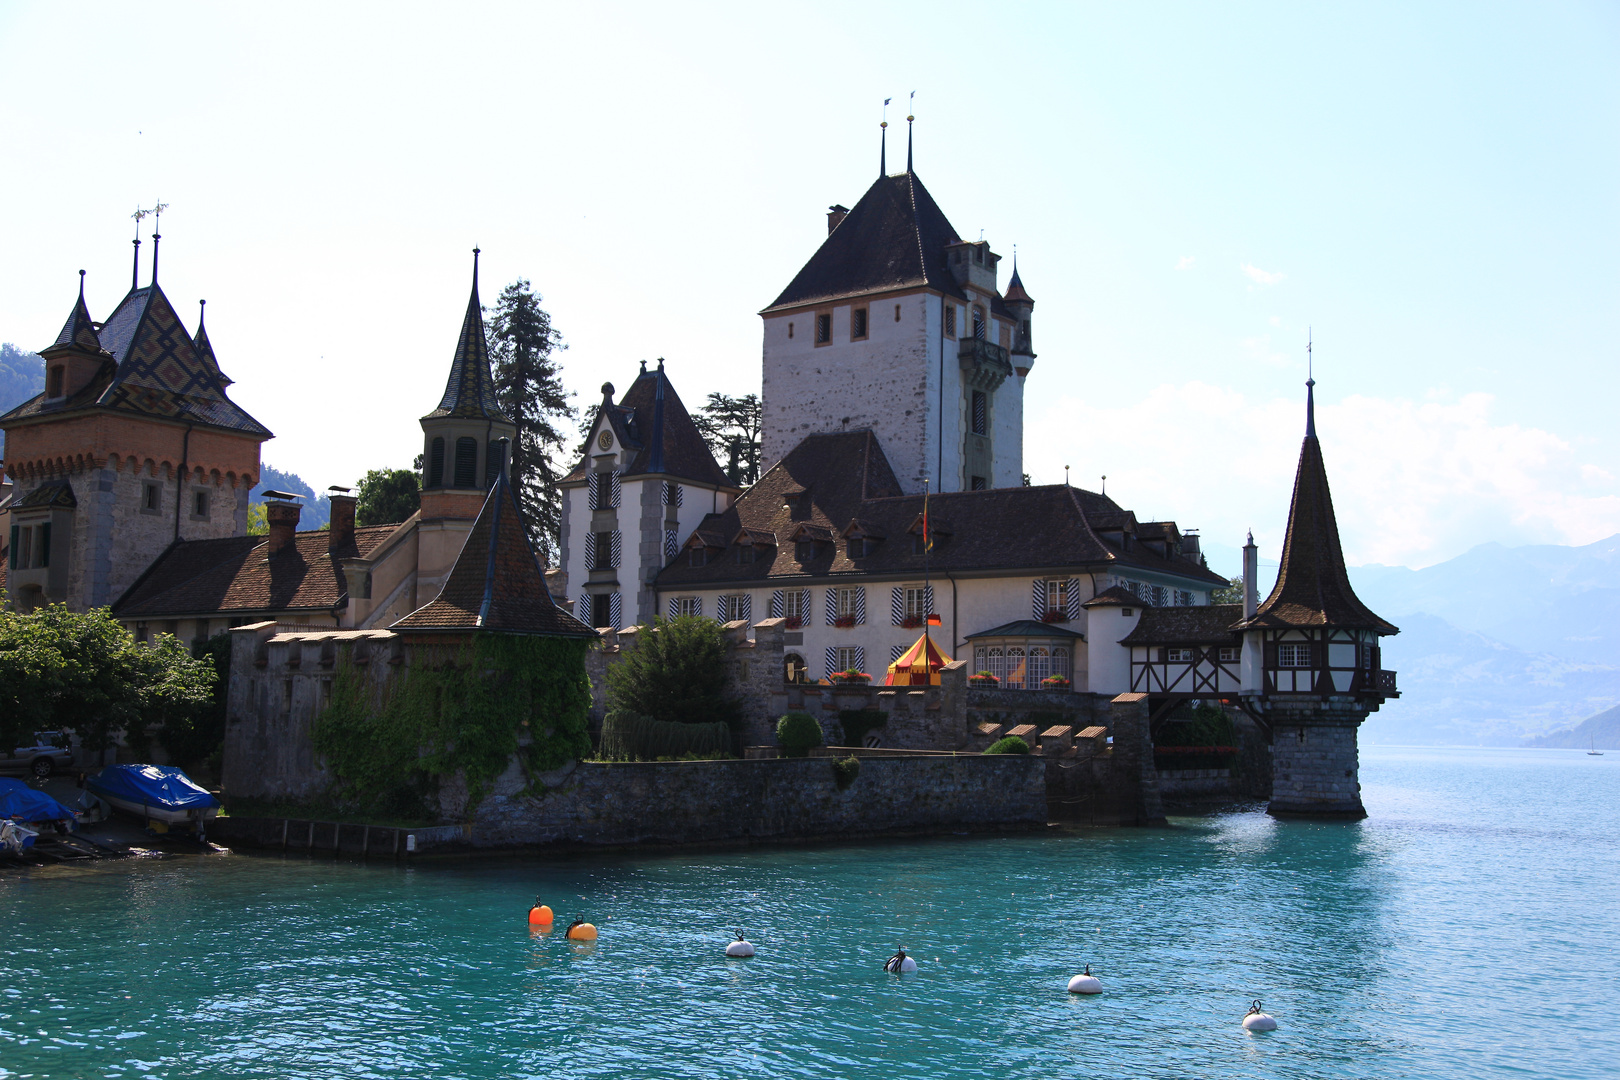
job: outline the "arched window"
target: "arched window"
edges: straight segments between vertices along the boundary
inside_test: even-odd
[[[1030,648],[1028,656],[1026,685],[1031,689],[1038,688],[1043,680],[1051,674],[1050,667],[1050,655],[1047,647],[1035,646]]]
[[[1006,661],[1007,672],[1004,684],[1007,688],[1022,689],[1027,685],[1026,674],[1026,660],[1024,648],[1019,647],[1008,647]]]
[[[441,437],[435,437],[430,444],[429,462],[427,487],[435,488],[443,486],[445,451],[445,440]]]
[[[800,684],[808,682],[806,662],[803,657],[795,653],[788,653],[784,658],[784,682],[789,683],[795,683]]]
[[[1006,674],[1006,668],[1004,650],[1000,647],[991,647],[988,651],[985,669],[989,671],[1000,680],[1005,680]]]
[[[508,447],[508,439],[492,440],[488,445],[486,457],[485,488],[493,487],[505,466]]]
[[[1064,647],[1054,647],[1052,651],[1050,675],[1071,678],[1069,650]]]
[[[460,488],[476,488],[476,471],[478,447],[476,438],[468,437],[457,438],[456,447],[454,486]]]

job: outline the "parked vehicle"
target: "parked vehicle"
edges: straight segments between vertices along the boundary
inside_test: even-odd
[[[61,732],[35,732],[35,745],[14,749],[10,755],[0,759],[0,772],[26,771],[41,779],[47,778],[56,772],[68,769],[73,765],[74,757],[68,736]]]

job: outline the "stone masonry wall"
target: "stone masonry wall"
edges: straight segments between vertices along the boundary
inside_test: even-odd
[[[1340,703],[1330,699],[1325,702],[1306,702],[1291,708],[1288,702],[1273,702],[1268,712],[1273,732],[1272,745],[1273,785],[1269,814],[1360,818],[1367,816],[1360,795],[1357,730],[1366,713],[1352,702]]]

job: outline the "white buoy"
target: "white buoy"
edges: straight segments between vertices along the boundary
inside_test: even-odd
[[[1244,1029],[1251,1032],[1272,1031],[1276,1030],[1278,1026],[1276,1020],[1262,1010],[1262,1003],[1259,999],[1255,999],[1249,1011],[1241,1022]]]
[[[1084,994],[1098,994],[1102,992],[1102,985],[1098,979],[1090,973],[1089,964],[1087,964],[1083,973],[1075,976],[1069,981],[1067,988],[1069,993]]]
[[[911,973],[917,971],[917,965],[914,959],[907,955],[904,949],[899,949],[897,953],[886,961],[883,969],[887,972],[897,974]]]
[[[744,939],[742,932],[738,930],[736,939],[728,944],[725,950],[726,957],[738,958],[751,957],[755,955],[755,947]]]

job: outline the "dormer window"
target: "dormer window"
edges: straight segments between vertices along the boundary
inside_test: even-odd
[[[63,396],[64,376],[64,367],[59,364],[50,368],[48,379],[47,398],[58,398]]]
[[[705,548],[701,546],[693,546],[689,551],[689,565],[693,567],[701,567],[705,565],[707,561],[707,552]]]
[[[756,548],[751,544],[744,544],[738,548],[737,555],[737,560],[739,564],[753,564],[756,560]]]
[[[813,561],[816,556],[816,542],[812,540],[798,540],[795,545],[795,554],[798,561],[803,562]]]

